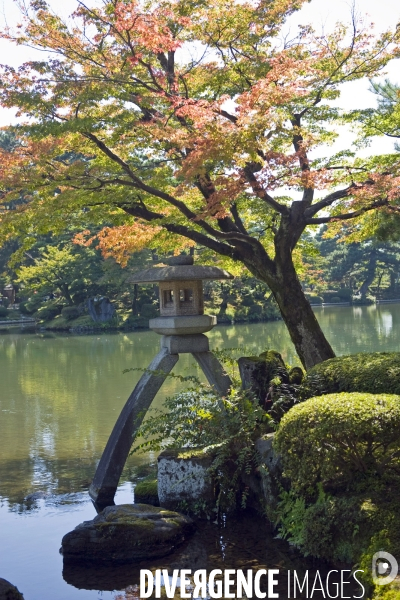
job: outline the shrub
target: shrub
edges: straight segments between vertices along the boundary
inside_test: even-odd
[[[42,307],[36,312],[35,317],[36,317],[43,321],[49,321],[53,319],[58,315],[60,314],[62,307],[62,306],[55,304],[49,303]]]
[[[343,301],[350,301],[352,298],[352,294],[353,292],[351,288],[340,288],[337,292],[337,296],[339,296],[342,302]]]
[[[337,297],[339,294],[338,290],[326,290],[322,292],[321,293],[322,297],[324,302],[331,302],[333,297]]]
[[[248,315],[248,317],[250,322],[256,322],[261,320],[262,318],[262,314],[263,310],[261,305],[257,304],[253,304],[250,308],[249,306]]]
[[[303,398],[338,392],[355,392],[400,394],[400,353],[361,353],[348,356],[339,357],[322,362],[308,371],[302,386],[301,393]]]
[[[306,297],[310,303],[311,304],[322,304],[323,300],[322,297],[314,293],[305,293]]]
[[[6,318],[8,315],[8,311],[6,307],[0,306],[0,318]]]
[[[140,312],[140,316],[143,318],[150,319],[155,318],[160,315],[157,309],[157,308],[154,304],[148,303],[146,303],[141,305]]]
[[[392,395],[379,395],[352,393],[341,393],[312,398],[293,407],[283,418],[275,437],[275,447],[281,455],[285,475],[289,477],[294,490],[303,493],[306,497],[314,492],[318,484],[340,487],[355,485],[355,480],[377,478],[381,480],[400,476],[400,397]]]
[[[362,551],[368,548],[370,541],[370,537],[376,524],[376,506],[357,497],[334,497],[325,493],[320,489],[316,502],[308,506],[303,498],[292,492],[282,492],[280,501],[277,508],[280,525],[280,535],[299,549],[305,557],[310,555],[316,558],[343,562],[354,563]]]
[[[338,296],[332,296],[328,302],[335,303],[340,303],[342,301],[340,297]]]
[[[28,299],[28,300],[25,304],[27,314],[31,314],[35,313],[38,309],[44,305],[42,298],[38,295],[34,295],[33,297]]]
[[[145,439],[134,451],[150,449],[156,451],[167,448],[183,448],[186,452],[202,449],[213,458],[209,471],[218,489],[216,508],[226,510],[245,506],[249,488],[241,479],[259,466],[259,456],[255,447],[255,442],[269,425],[270,419],[252,396],[244,391],[232,390],[226,397],[220,398],[212,388],[199,385],[165,400],[163,410],[150,409],[150,415],[139,428],[136,440]]]
[[[80,312],[77,306],[67,306],[63,308],[62,307],[61,314],[67,321],[69,321],[77,318],[80,316]]]
[[[19,305],[19,309],[21,313],[21,314],[25,315],[29,315],[30,313],[30,312],[27,307],[27,303],[25,302],[21,302]]]

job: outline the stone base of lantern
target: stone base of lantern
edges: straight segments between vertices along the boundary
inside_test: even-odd
[[[129,398],[118,418],[99,463],[89,491],[90,496],[99,510],[114,503],[114,497],[125,462],[129,454],[133,440],[148,408],[163,382],[179,359],[179,354],[191,353],[205,375],[208,381],[221,396],[227,395],[231,384],[230,378],[214,354],[209,351],[209,340],[205,335],[199,334],[164,336],[161,340],[161,349],[148,368],[143,374]],[[211,320],[216,317],[206,317]],[[186,317],[179,317],[180,321]]]
[[[217,318],[213,315],[192,315],[188,316],[177,316],[159,317],[149,320],[149,328],[159,334],[169,336],[199,334],[209,331],[217,324]]]

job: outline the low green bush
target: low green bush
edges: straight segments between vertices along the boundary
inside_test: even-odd
[[[308,300],[310,303],[311,304],[322,304],[323,300],[321,296],[318,295],[313,293],[306,293],[305,295]]]
[[[6,307],[0,306],[0,318],[2,319],[7,318],[8,314],[8,311]]]
[[[42,321],[49,321],[61,313],[62,306],[58,305],[54,303],[47,303],[46,305],[41,307],[35,314],[35,316]]]
[[[378,393],[400,394],[400,353],[383,353],[362,353],[330,359],[319,364],[308,371],[301,388],[302,399],[320,395],[339,392],[355,392]]]
[[[75,306],[67,306],[61,309],[61,315],[68,321],[75,319],[77,319],[80,315],[79,309]]]
[[[261,305],[259,304],[254,304],[248,308],[248,317],[250,322],[256,322],[261,321],[263,317],[262,318],[263,309]]]
[[[284,474],[291,479],[292,488],[306,497],[312,495],[319,484],[337,489],[354,486],[357,481],[366,482],[372,479],[384,482],[390,480],[391,484],[400,474],[400,396],[353,393],[343,393],[316,397],[296,405],[283,417],[275,437],[275,446],[282,458]]]
[[[338,296],[338,290],[326,290],[320,293],[322,297],[324,302],[331,302],[333,297]]]
[[[339,296],[342,302],[343,301],[350,301],[352,298],[353,290],[350,288],[340,288],[337,292],[337,296]]]

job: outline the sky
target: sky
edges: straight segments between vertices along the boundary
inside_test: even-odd
[[[295,35],[297,25],[311,23],[318,33],[324,29],[328,32],[337,21],[349,22],[352,5],[351,0],[312,0],[293,16],[286,25],[286,33]],[[400,20],[400,4],[398,0],[356,0],[355,9],[359,15],[368,15],[368,21],[375,23],[375,31],[379,32],[395,26]],[[366,108],[374,105],[375,97],[369,90],[370,85],[368,81],[359,81],[346,84],[342,87],[341,99],[337,102],[345,109]],[[24,62],[38,58],[43,59],[43,53],[30,48],[15,45],[5,40],[0,40],[0,63],[7,64],[17,67]],[[7,24],[14,27],[21,19],[19,11],[14,0],[0,0],[0,30]],[[78,4],[77,0],[47,0],[48,5],[58,14],[66,18],[77,8]],[[373,143],[373,147],[362,151],[369,154],[372,150],[375,153],[391,152],[394,142],[388,138],[377,138]],[[385,76],[396,83],[400,83],[400,60],[395,60],[387,67]],[[0,108],[0,127],[15,123],[15,111]],[[342,129],[339,140],[335,144],[337,150],[348,147],[352,137],[348,130]],[[94,6],[102,0],[85,0],[89,6]]]

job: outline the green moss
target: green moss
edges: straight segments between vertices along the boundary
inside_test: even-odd
[[[159,506],[157,479],[153,478],[148,478],[144,480],[139,482],[135,487],[134,493],[135,495],[135,503],[142,503],[157,506]]]
[[[304,398],[338,392],[358,392],[377,393],[400,394],[400,353],[362,353],[334,358],[319,364],[309,370],[302,385],[301,393]]]
[[[200,447],[201,448],[171,448],[167,449],[162,452],[162,457],[168,458],[181,459],[190,459],[190,458],[203,460],[203,459],[208,461],[210,458],[210,454],[204,452],[204,448]]]

